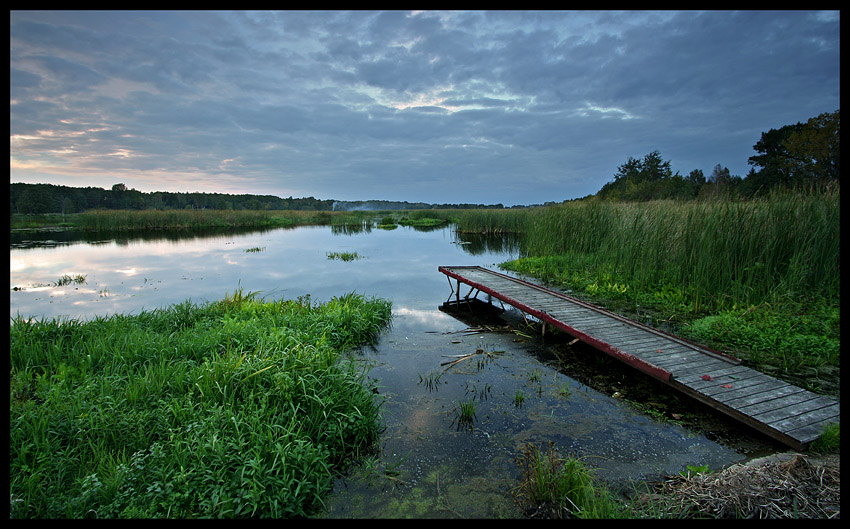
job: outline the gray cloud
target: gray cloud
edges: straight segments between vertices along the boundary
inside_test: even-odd
[[[435,12],[310,11],[250,12],[87,12],[11,12],[10,87],[11,180],[109,187],[117,180],[141,190],[192,190],[306,196],[351,200],[379,199],[435,202],[532,203],[578,197],[596,192],[629,156],[640,157],[657,148],[683,175],[696,168],[709,172],[718,162],[743,177],[760,133],[840,108],[839,12],[559,12],[555,11]]]

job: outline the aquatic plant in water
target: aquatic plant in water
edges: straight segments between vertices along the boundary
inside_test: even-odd
[[[471,399],[459,401],[456,410],[457,414],[456,421],[458,429],[465,428],[472,428],[476,416],[477,404],[474,398]]]
[[[333,259],[340,260],[347,262],[362,258],[357,252],[327,252],[326,255],[328,259],[335,260]]]
[[[598,481],[593,472],[583,461],[577,458],[562,456],[550,441],[543,450],[532,444],[525,444],[516,460],[521,472],[521,483],[512,491],[515,501],[528,512],[546,505],[554,506],[556,512],[550,514],[554,517],[603,518],[616,518],[622,516],[624,509],[607,489]]]

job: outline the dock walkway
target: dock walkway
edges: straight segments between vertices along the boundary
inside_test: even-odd
[[[539,285],[477,266],[442,266],[437,269],[448,277],[452,293],[448,302],[462,304],[483,292],[542,321],[544,325],[551,325],[659,380],[679,391],[708,405],[796,450],[802,450],[819,436],[827,423],[839,421],[839,404],[836,399],[821,396],[744,366],[740,359],[672,335]],[[470,286],[469,292],[461,297],[461,282]],[[456,289],[452,284],[452,279],[456,280]]]

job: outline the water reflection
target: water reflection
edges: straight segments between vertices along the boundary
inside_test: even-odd
[[[444,275],[436,271],[439,265],[475,265],[489,267],[519,256],[519,240],[456,234],[450,225],[426,231],[404,227],[392,230],[316,226],[243,233],[219,233],[188,237],[123,238],[119,240],[69,240],[56,244],[13,242],[10,249],[10,282],[11,316],[82,318],[152,309],[190,299],[197,302],[219,299],[238,288],[272,299],[309,295],[318,303],[351,291],[393,300],[393,324],[373,348],[362,352],[384,400],[385,430],[376,464],[366,465],[340,481],[328,503],[328,517],[476,517],[519,516],[509,494],[519,475],[514,459],[523,443],[554,441],[562,452],[588,458],[606,480],[631,479],[677,472],[689,464],[719,466],[744,459],[743,455],[677,425],[661,422],[548,366],[539,356],[542,344],[510,332],[465,332],[470,324],[438,309],[452,291]],[[470,428],[454,428],[460,402],[475,402],[475,418]],[[480,350],[496,353],[483,362],[474,357],[447,368],[445,361]],[[86,283],[43,287],[65,274],[84,274]],[[328,259],[327,252],[356,252],[362,258],[352,261]],[[438,376],[437,386],[419,383],[423,377]]]
[[[518,235],[509,233],[503,234],[486,234],[462,233],[458,235],[457,244],[461,245],[465,251],[473,255],[483,255],[491,253],[506,253],[514,255],[519,255],[521,251],[521,240]]]
[[[395,307],[393,311],[394,316],[414,328],[424,328],[432,330],[432,332],[448,330],[457,326],[457,319],[437,309],[420,309],[404,307]]]
[[[365,223],[361,229],[356,226],[316,226],[287,229],[243,231],[218,231],[178,235],[162,233],[127,236],[104,240],[101,235],[76,238],[69,232],[54,234],[15,234],[10,245],[10,280],[12,316],[19,313],[24,316],[85,318],[119,312],[133,313],[190,299],[197,302],[218,299],[238,288],[276,298],[310,294],[319,301],[354,290],[399,301],[413,299],[422,304],[416,310],[434,310],[432,291],[442,292],[446,279],[435,271],[440,264],[478,264],[477,256],[490,256],[489,265],[512,257],[509,248],[482,254],[480,245],[457,245],[455,231],[447,226],[426,230],[403,227],[393,230],[373,230]],[[47,289],[36,288],[55,281],[64,274],[86,275],[86,284]],[[363,258],[350,262],[328,260],[327,252],[356,252]]]
[[[370,233],[373,226],[371,222],[365,221],[361,223],[344,224],[332,225],[331,228],[332,233],[339,235],[358,235],[364,233]]]
[[[155,231],[106,234],[68,229],[44,230],[12,230],[10,236],[10,247],[23,249],[39,247],[53,247],[62,245],[83,243],[92,244],[110,244],[127,245],[138,242],[145,242],[164,241],[179,242],[188,239],[205,239],[221,236],[225,237],[246,234],[268,232],[272,229],[259,229],[211,228],[202,230],[194,230],[190,232],[180,231]],[[279,228],[283,229],[296,229],[294,228]]]

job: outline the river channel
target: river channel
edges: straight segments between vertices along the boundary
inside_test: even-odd
[[[542,337],[523,327],[523,317],[511,308],[501,315],[470,318],[439,309],[452,292],[449,281],[436,269],[441,265],[478,265],[490,268],[519,256],[518,244],[509,240],[488,240],[458,236],[451,226],[428,230],[410,228],[353,230],[314,226],[289,229],[176,237],[78,239],[63,234],[13,235],[10,250],[10,316],[86,319],[118,313],[135,313],[189,300],[199,303],[219,299],[238,289],[274,300],[308,295],[317,303],[350,292],[393,300],[393,322],[376,344],[357,353],[368,366],[383,401],[384,430],[378,452],[338,481],[322,515],[331,518],[486,518],[523,516],[510,494],[521,478],[516,458],[527,443],[555,446],[561,454],[581,457],[605,483],[618,486],[678,473],[691,465],[715,469],[772,451],[772,445],[753,432],[741,431],[717,417],[713,428],[697,428],[671,419],[704,413],[590,349],[557,337]],[[330,252],[356,252],[358,258],[350,261],[329,258]],[[461,404],[475,406],[472,421],[461,420]],[[85,277],[84,281],[58,285],[61,276]],[[476,353],[451,367],[446,363]]]

